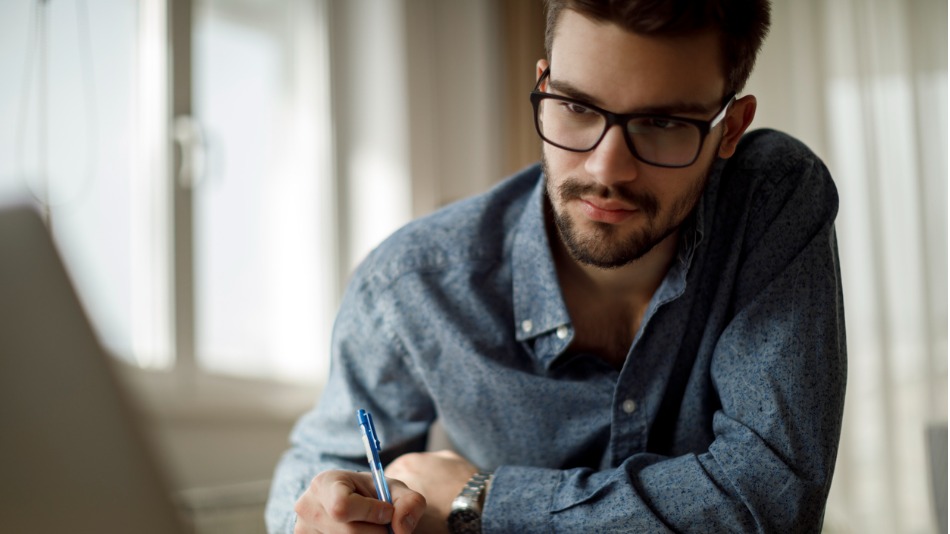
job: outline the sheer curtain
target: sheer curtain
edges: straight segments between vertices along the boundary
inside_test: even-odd
[[[759,96],[760,107],[755,126],[779,128],[800,137],[825,160],[838,186],[842,202],[837,225],[845,294],[849,360],[849,379],[842,439],[825,525],[825,532],[936,532],[938,523],[931,477],[939,475],[946,490],[946,462],[938,472],[929,464],[926,434],[928,427],[947,424],[947,3],[942,0],[776,0],[774,7],[774,26],[748,91]]]

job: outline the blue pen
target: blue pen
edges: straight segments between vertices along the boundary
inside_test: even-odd
[[[371,414],[360,408],[357,414],[368,461],[371,469],[377,495],[378,499],[392,504],[390,492],[384,476],[383,467],[379,455],[380,445],[373,422]]]

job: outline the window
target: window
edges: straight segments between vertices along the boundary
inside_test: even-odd
[[[55,237],[83,301],[96,324],[102,341],[112,352],[143,367],[166,367],[170,364],[168,307],[168,273],[163,210],[168,200],[157,193],[163,178],[164,161],[159,141],[162,137],[162,65],[155,36],[162,32],[144,23],[155,7],[126,0],[103,0],[89,3],[5,2],[0,9],[0,63],[8,83],[0,84],[0,150],[0,197],[44,205]]]
[[[47,207],[52,230],[84,303],[106,347],[120,359],[146,369],[198,368],[212,373],[308,382],[320,381],[327,363],[329,328],[337,302],[336,227],[324,3],[320,0],[194,0],[99,0],[87,2],[36,2],[3,2],[0,6],[0,65],[7,81],[0,91],[0,201],[23,199]],[[168,50],[188,55],[189,61],[169,61]]]
[[[317,356],[327,353],[336,275],[332,267],[335,230],[335,192],[332,175],[326,56],[319,5],[302,1],[202,0],[195,4],[193,27],[194,114],[203,132],[206,164],[193,185],[194,196],[195,352],[199,365],[212,371],[289,379],[318,374],[324,362]]]

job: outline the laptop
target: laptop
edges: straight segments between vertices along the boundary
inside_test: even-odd
[[[111,360],[103,351],[83,311],[49,233],[37,212],[28,206],[0,207],[0,532],[141,533],[172,534],[186,531],[171,499],[171,493],[149,451],[128,396],[123,392]]]

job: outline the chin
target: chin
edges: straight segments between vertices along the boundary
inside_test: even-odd
[[[554,220],[561,240],[573,258],[581,264],[606,269],[619,268],[639,260],[676,229],[674,228],[664,232],[658,232],[649,224],[644,228],[623,229],[617,226],[603,223],[587,221],[580,223],[572,217],[559,214],[555,211]]]

